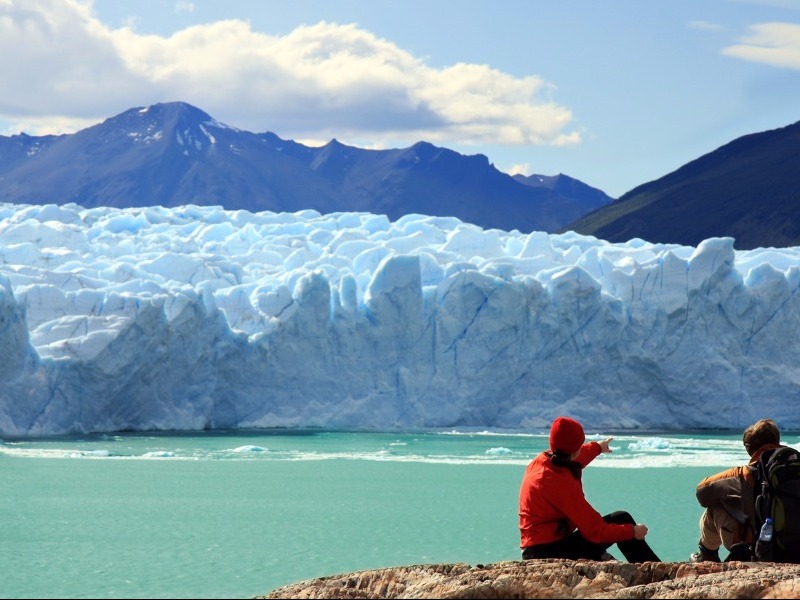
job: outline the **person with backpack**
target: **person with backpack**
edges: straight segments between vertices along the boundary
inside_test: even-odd
[[[699,503],[705,509],[700,520],[700,532],[699,551],[690,556],[690,562],[720,562],[719,549],[722,545],[730,553],[726,560],[752,560],[752,550],[760,525],[755,508],[756,487],[759,461],[765,453],[781,448],[779,427],[772,419],[762,419],[746,428],[743,434],[743,444],[750,458],[749,464],[733,467],[704,479],[697,485],[696,496]]]
[[[609,444],[613,438],[586,443],[582,425],[574,419],[560,416],[552,424],[549,438],[550,450],[540,453],[527,467],[519,492],[519,525],[523,559],[554,558],[608,560],[614,558],[606,552],[614,542],[629,562],[660,561],[645,540],[649,529],[643,524],[637,524],[628,512],[619,511],[602,517],[586,500],[581,481],[582,470],[598,455],[611,452]]]

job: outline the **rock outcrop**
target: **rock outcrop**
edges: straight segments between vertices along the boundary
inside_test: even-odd
[[[800,599],[800,565],[790,564],[734,562],[728,563],[676,563],[656,562],[636,564],[613,561],[603,562],[550,559],[549,560],[507,561],[493,564],[471,566],[463,563],[420,565],[369,570],[308,580],[279,588],[260,598],[281,599],[334,599],[403,598],[473,599],[544,598],[750,598],[773,598]]]

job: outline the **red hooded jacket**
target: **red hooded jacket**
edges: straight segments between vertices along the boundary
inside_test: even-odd
[[[634,526],[630,524],[613,524],[605,522],[602,517],[585,499],[582,484],[567,468],[553,465],[546,451],[536,457],[528,466],[521,485],[519,499],[519,525],[521,536],[521,548],[558,541],[578,529],[583,537],[594,543],[613,543],[634,538]],[[598,442],[590,442],[583,445],[575,461],[584,467],[602,452]]]

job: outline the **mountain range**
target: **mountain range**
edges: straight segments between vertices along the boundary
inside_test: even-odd
[[[271,133],[253,133],[222,124],[201,110],[182,101],[134,108],[73,134],[42,136],[0,136],[0,202],[23,204],[78,204],[85,207],[179,206],[184,204],[219,205],[231,210],[290,212],[311,208],[322,212],[368,212],[386,215],[392,220],[414,213],[435,216],[452,216],[487,229],[557,232],[573,231],[616,243],[634,239],[694,246],[711,237],[734,237],[736,250],[800,245],[800,123],[740,137],[658,179],[639,185],[615,200],[603,192],[567,175],[511,176],[496,169],[483,154],[466,155],[422,141],[403,149],[373,150],[344,145],[335,139],[320,147],[307,146]]]
[[[734,237],[736,249],[745,250],[763,247],[786,247],[800,245],[800,122],[785,127],[740,137],[660,178],[632,189],[617,200],[588,214],[564,228],[613,242],[624,242],[636,237],[652,242],[674,243],[693,246],[710,237]]]
[[[369,150],[345,145],[334,139],[322,147],[309,147],[268,132],[258,134],[223,125],[198,108],[180,101],[135,108],[75,133],[56,136],[0,135],[0,202],[23,204],[76,204],[86,207],[180,206],[185,204],[220,205],[229,210],[289,212],[312,208],[324,214],[334,212],[367,212],[385,214],[392,220],[414,213],[436,216],[452,216],[485,228],[526,231],[553,231],[612,201],[605,193],[564,175],[515,178],[496,169],[484,155],[465,155],[421,141],[405,149]]]

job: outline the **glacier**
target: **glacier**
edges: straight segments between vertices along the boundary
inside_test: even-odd
[[[258,428],[406,429],[450,427],[545,429],[558,414],[570,414],[592,429],[741,429],[760,417],[773,417],[782,428],[800,428],[800,249],[790,248],[735,251],[733,238],[711,238],[694,247],[631,240],[623,245],[577,234],[488,230],[452,218],[409,215],[395,221],[370,213],[257,213],[204,206],[86,209],[77,205],[0,205],[0,436],[14,438],[94,432]]]

